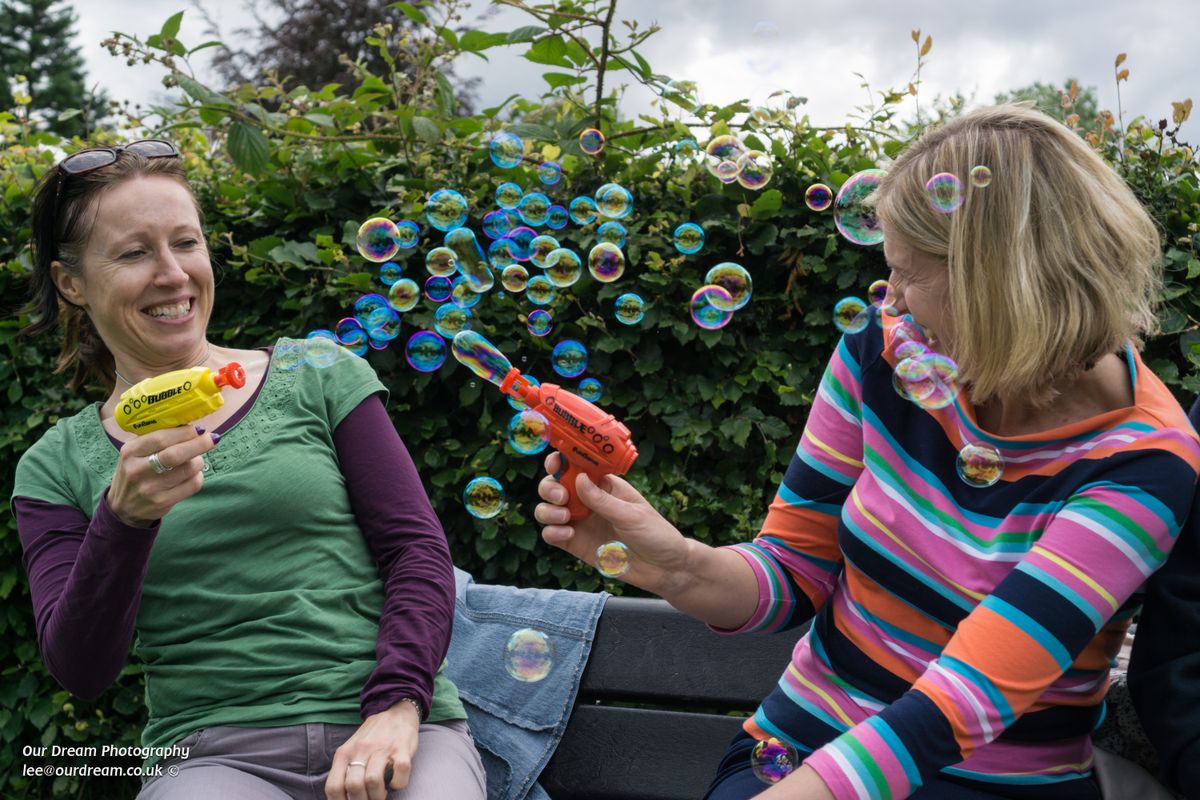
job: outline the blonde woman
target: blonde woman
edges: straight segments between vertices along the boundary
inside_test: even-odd
[[[823,377],[799,445],[758,536],[748,543],[715,549],[682,535],[624,480],[610,476],[601,487],[580,476],[578,493],[595,514],[571,526],[561,485],[547,477],[536,513],[546,540],[590,562],[601,543],[620,538],[634,555],[628,580],[726,633],[771,632],[813,620],[775,688],[732,743],[707,796],[713,800],[867,798],[1098,798],[1089,734],[1102,715],[1109,667],[1135,609],[1126,601],[1166,557],[1192,500],[1200,461],[1200,445],[1177,402],[1137,355],[1142,338],[1153,331],[1160,253],[1156,227],[1118,176],[1068,129],[1043,114],[1016,105],[975,110],[923,136],[896,160],[875,196],[896,314],[841,340]],[[898,350],[911,341],[957,361],[959,391],[937,398],[894,379]],[[751,751],[768,736],[789,742],[804,765],[770,787],[754,774]],[[956,175],[965,186],[963,205],[948,213],[933,206],[925,184],[938,172]],[[991,169],[989,185],[967,179],[976,165]],[[557,471],[561,456],[552,454],[546,469]]]

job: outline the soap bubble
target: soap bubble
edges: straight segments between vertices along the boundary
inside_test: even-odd
[[[501,275],[501,284],[508,292],[517,293],[523,292],[526,288],[528,277],[528,272],[524,267],[518,264],[513,264],[504,268]]]
[[[498,515],[503,509],[505,494],[502,486],[499,481],[489,476],[481,476],[470,481],[464,489],[463,498],[465,508],[471,515],[479,519],[489,519]]]
[[[977,165],[972,168],[969,174],[972,185],[977,188],[985,188],[991,183],[992,177],[992,172],[990,168],[984,165]]]
[[[586,400],[593,403],[599,401],[602,395],[603,388],[601,383],[598,379],[592,378],[587,378],[580,381],[578,389],[579,396]]]
[[[537,171],[538,179],[545,185],[555,185],[562,179],[562,168],[556,161],[545,161],[538,166]]]
[[[522,455],[535,455],[545,450],[550,440],[550,426],[546,417],[538,411],[527,408],[516,413],[511,419],[508,425],[508,441],[513,450]]]
[[[625,246],[627,234],[627,230],[620,222],[614,221],[608,221],[603,223],[596,229],[596,242],[607,242],[615,245],[616,247],[621,248]]]
[[[401,329],[401,320],[396,311],[389,307],[384,307],[376,310],[369,316],[365,326],[370,339],[380,345],[377,349],[381,349],[389,342],[398,337]],[[412,281],[415,292],[415,296],[419,298],[419,290]]]
[[[518,184],[511,182],[503,182],[495,190],[495,200],[500,209],[508,210],[515,209],[524,195],[524,191]]]
[[[966,485],[978,488],[985,488],[993,485],[1000,480],[1004,467],[1004,462],[999,449],[987,443],[975,442],[966,444],[960,451],[956,460],[956,472]]]
[[[898,344],[893,349],[896,358],[901,360],[912,358],[917,358],[930,352],[929,348],[924,343],[917,341],[906,341]]]
[[[625,268],[625,258],[620,248],[610,243],[602,242],[590,250],[588,261],[589,272],[598,282],[610,283],[620,278]]]
[[[757,742],[753,749],[751,759],[752,772],[761,781],[768,784],[777,783],[792,773],[801,763],[796,749],[786,741],[773,737]]]
[[[318,329],[308,334],[302,346],[304,363],[311,367],[321,369],[330,367],[336,362],[343,352],[333,332],[325,329]]]
[[[579,255],[569,248],[558,248],[550,253],[547,259],[549,265],[546,269],[545,275],[556,287],[563,288],[573,285],[578,281],[582,274],[582,261]]]
[[[411,249],[419,243],[420,235],[419,227],[416,223],[409,220],[404,220],[395,224],[396,232],[396,242],[401,249]]]
[[[726,163],[732,164],[735,170],[737,169],[737,160],[748,151],[744,145],[735,135],[725,134],[714,137],[705,148],[706,157],[706,165],[712,175],[721,178],[718,170],[721,164]]]
[[[870,314],[867,303],[858,297],[845,297],[838,301],[834,307],[833,314],[835,327],[844,334],[854,334],[865,330],[870,321]]]
[[[523,682],[536,682],[545,678],[552,669],[554,657],[554,648],[552,640],[544,632],[526,628],[514,632],[505,644],[504,661],[505,669],[511,677]]]
[[[557,298],[557,290],[552,281],[545,275],[537,275],[529,279],[525,293],[527,298],[536,305],[549,305]]]
[[[583,131],[579,134],[579,147],[586,155],[597,155],[603,150],[606,142],[604,134],[599,130],[594,128],[590,128]]]
[[[467,308],[460,307],[451,303],[440,306],[434,314],[434,327],[437,333],[447,339],[451,339],[458,333],[471,327],[472,312]]]
[[[278,371],[291,372],[303,365],[303,346],[301,342],[290,341],[278,344],[274,349],[270,358],[270,367]]]
[[[709,269],[704,280],[704,284],[719,286],[726,290],[731,299],[728,306],[719,305],[724,301],[724,296],[719,294],[712,295],[710,299],[720,310],[732,312],[744,307],[750,300],[752,293],[752,280],[748,271],[739,264],[732,262],[723,262]]]
[[[965,197],[961,181],[954,174],[947,172],[942,172],[934,175],[927,181],[925,187],[931,206],[940,213],[950,213],[961,207]]]
[[[358,251],[363,258],[373,262],[385,262],[391,260],[399,250],[398,233],[396,226],[388,218],[376,217],[367,220],[360,225],[356,237],[356,246]]]
[[[930,366],[922,362],[920,356],[905,358],[897,363],[893,373],[893,385],[898,394],[905,399],[918,403],[933,394],[937,389],[937,378]]]
[[[400,312],[407,312],[413,309],[419,301],[421,296],[421,287],[412,279],[404,278],[394,283],[391,287],[388,294],[388,301],[392,308]]]
[[[534,238],[530,243],[530,250],[529,263],[541,269],[546,269],[551,263],[548,257],[551,253],[559,249],[561,245],[555,237],[543,234]]]
[[[430,275],[439,276],[451,276],[457,271],[457,259],[453,250],[444,246],[440,246],[431,249],[426,253],[425,262],[427,271]]]
[[[450,297],[452,285],[450,279],[446,276],[432,276],[425,281],[424,288],[424,292],[427,298],[434,302],[440,303],[446,300]]]
[[[510,132],[502,132],[495,135],[492,139],[489,147],[491,160],[498,167],[508,169],[515,167],[520,163],[524,155],[525,143],[519,136]]]
[[[379,309],[388,307],[389,303],[387,298],[377,292],[361,295],[354,303],[354,321],[359,329],[365,329],[367,320],[372,313]],[[342,331],[335,328],[335,332],[341,337]],[[348,319],[343,321],[349,324]]]
[[[566,227],[569,221],[569,215],[567,209],[561,205],[556,204],[549,207],[547,218],[546,225],[553,230],[560,230]]]
[[[928,339],[927,335],[922,327],[908,315],[894,322],[891,327],[891,346],[897,358],[903,358],[898,353],[896,348],[907,342],[917,342],[925,345]]]
[[[523,196],[517,206],[516,210],[523,222],[527,225],[536,227],[545,224],[548,218],[551,203],[546,195],[540,192],[530,192]]]
[[[368,341],[369,337],[363,323],[356,318],[350,317],[339,321],[334,329],[338,342],[347,350],[355,355],[362,356],[366,354],[369,346]]]
[[[549,333],[553,326],[553,318],[550,312],[543,309],[535,309],[528,314],[527,319],[527,330],[533,335],[539,337],[543,337]]]
[[[626,325],[635,325],[645,317],[645,302],[641,296],[635,293],[625,293],[616,298],[614,312],[617,320]]]
[[[737,180],[742,187],[752,190],[760,190],[770,181],[773,175],[773,164],[770,156],[763,152],[754,149],[743,154],[736,163],[738,169]]]
[[[519,261],[528,261],[531,255],[531,243],[538,235],[536,231],[529,227],[525,226],[519,226],[510,231],[504,238],[511,243],[513,256]]]
[[[514,227],[510,218],[503,210],[493,210],[484,215],[481,222],[481,228],[486,236],[494,240],[502,238]]]
[[[682,157],[690,157],[695,155],[700,149],[698,143],[694,139],[685,137],[675,142],[672,147],[674,152]]]
[[[387,286],[391,286],[403,275],[403,268],[395,262],[389,261],[380,265],[378,274],[381,282]]]
[[[447,358],[447,348],[445,340],[436,333],[428,331],[420,331],[410,335],[405,348],[405,356],[410,366],[421,372],[432,372],[440,368]]]
[[[692,297],[690,304],[690,314],[692,319],[698,326],[707,330],[715,330],[723,327],[732,319],[733,311],[728,309],[733,305],[734,300],[729,291],[718,285],[706,285],[696,290]]]
[[[957,376],[959,371],[956,363],[948,356],[935,352],[931,352],[918,359],[924,364],[928,366],[936,377],[936,388],[931,394],[915,402],[923,408],[930,410],[940,409],[953,404],[958,392]]]
[[[882,228],[875,214],[874,208],[867,203],[868,199],[879,187],[886,173],[879,169],[868,169],[859,172],[849,178],[839,191],[834,202],[834,219],[836,227],[843,237],[852,243],[865,246],[880,244],[884,236]]]
[[[827,210],[832,203],[834,195],[831,189],[826,185],[822,183],[817,183],[809,186],[805,193],[805,202],[807,207],[811,210],[819,212]]]
[[[705,233],[702,227],[695,223],[687,222],[679,225],[675,230],[673,236],[673,242],[676,249],[683,254],[694,254],[700,251],[703,247],[705,239]]]
[[[623,219],[632,214],[634,201],[632,193],[624,187],[615,183],[603,184],[595,193],[594,197],[599,214],[610,219]]]
[[[510,407],[517,411],[528,408],[527,404],[522,400],[511,395],[506,395]],[[531,386],[539,386],[541,381],[530,375],[522,375]],[[541,313],[549,313],[539,310],[533,312],[534,314]]]
[[[720,179],[723,184],[732,184],[738,180],[739,170],[737,163],[730,161],[723,161],[718,163],[715,169],[716,176]]]
[[[611,541],[599,546],[596,551],[597,569],[603,576],[613,579],[621,578],[628,572],[631,566],[631,557],[628,547],[621,541]]]
[[[495,239],[489,246],[488,253],[488,259],[491,265],[498,269],[504,269],[511,265],[516,264],[515,249],[514,244],[511,239],[503,238]]]
[[[588,355],[586,347],[579,341],[567,339],[559,342],[553,349],[551,355],[552,367],[557,374],[565,378],[571,378],[578,377],[587,369]]]
[[[591,197],[583,196],[575,197],[569,204],[568,211],[571,221],[579,225],[585,225],[594,222],[598,215],[598,210],[595,202]]]
[[[458,271],[469,280],[471,288],[478,293],[490,290],[494,284],[494,277],[488,259],[484,254],[473,232],[469,228],[461,227],[446,233],[443,244],[455,254]]]
[[[448,231],[461,226],[466,223],[468,216],[468,203],[465,197],[459,192],[453,189],[443,188],[433,193],[426,204],[425,209],[426,218],[430,225],[439,231]]]
[[[877,308],[883,308],[887,300],[891,287],[887,280],[880,279],[873,282],[868,289],[868,298],[873,306]]]
[[[470,308],[478,304],[482,298],[481,294],[473,290],[471,284],[465,276],[460,275],[452,280],[450,300],[453,304],[461,308]]]

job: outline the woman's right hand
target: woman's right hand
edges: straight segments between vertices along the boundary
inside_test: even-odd
[[[107,498],[111,510],[127,524],[138,527],[149,527],[162,518],[174,505],[198,492],[203,484],[203,455],[215,447],[213,437],[190,425],[150,432],[123,444]],[[160,474],[153,471],[149,458],[158,454],[159,463],[169,470]]]
[[[594,567],[597,562],[597,549],[604,544],[618,539],[629,549],[630,569],[620,580],[667,598],[681,589],[689,574],[690,542],[668,521],[628,482],[616,475],[605,476],[599,487],[583,472],[577,476],[576,487],[579,498],[593,513],[582,519],[570,522],[570,511],[566,508],[567,490],[554,476],[561,469],[561,455],[554,451],[544,461],[548,475],[539,483],[538,494],[545,502],[536,505],[533,517],[543,525],[542,537],[548,543],[561,548]]]

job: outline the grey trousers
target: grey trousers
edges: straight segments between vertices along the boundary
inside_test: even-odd
[[[324,786],[335,750],[354,734],[358,726],[313,723],[275,728],[214,727],[195,732],[176,744],[190,749],[186,759],[175,758],[162,761],[164,775],[146,781],[136,800],[326,800]],[[388,793],[388,800],[486,800],[486,783],[484,769],[465,720],[421,724],[418,747],[407,788]]]

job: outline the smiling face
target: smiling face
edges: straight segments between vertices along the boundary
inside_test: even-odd
[[[100,194],[93,208],[94,220],[75,275],[59,262],[51,264],[55,283],[66,300],[84,309],[114,357],[117,370],[133,380],[192,365],[204,356],[207,349],[205,334],[213,302],[214,284],[213,273],[198,214],[190,192],[177,180],[162,176],[143,176],[122,181]]]
[[[931,342],[945,344],[953,339],[952,317],[949,308],[949,271],[945,261],[918,250],[897,237],[884,237],[884,253],[890,272],[888,280],[890,286],[889,301],[896,309],[896,316],[908,314],[928,332]]]

